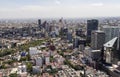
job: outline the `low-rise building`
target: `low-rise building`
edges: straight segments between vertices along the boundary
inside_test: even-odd
[[[42,57],[37,57],[36,56],[35,61],[36,66],[40,66],[40,68],[43,64],[43,60]]]
[[[41,69],[40,66],[34,66],[33,65],[32,70],[34,74],[38,74],[41,73]]]

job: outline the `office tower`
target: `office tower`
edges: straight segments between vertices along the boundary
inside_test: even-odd
[[[43,28],[46,28],[47,26],[47,21],[44,21],[42,24]]]
[[[76,32],[76,36],[82,36],[82,29],[77,29]]]
[[[87,47],[89,46],[85,47],[85,50],[83,52],[85,57],[88,61],[90,65],[91,66],[97,69],[97,62],[95,61],[98,61],[101,57],[101,50],[94,50],[90,48],[92,47]]]
[[[102,48],[104,43],[105,43],[105,33],[104,32],[99,30],[94,30],[96,31],[92,31],[91,36],[91,45],[92,49],[97,50],[97,49],[101,49]]]
[[[63,18],[62,18],[58,20],[60,21],[58,22],[62,23],[63,22]]]
[[[78,38],[74,38],[73,42],[73,46],[74,48],[78,48],[79,46],[79,39]]]
[[[90,43],[91,39],[91,32],[94,30],[98,30],[98,20],[94,19],[90,20],[87,20],[87,39]]]
[[[62,27],[60,31],[60,35],[61,35],[63,39],[67,39],[68,29],[67,27]]]
[[[68,31],[68,29],[69,28],[65,27],[61,30],[63,31],[63,35],[67,35]]]
[[[59,35],[59,27],[55,27],[55,29],[54,29],[57,36]]]
[[[107,42],[114,38],[114,37],[118,37],[120,33],[119,34],[120,26],[111,26],[105,25],[107,26],[103,26],[102,29],[105,33],[105,42]]]
[[[84,44],[80,44],[79,46],[79,50],[83,52],[85,48],[85,45]]]
[[[119,42],[118,37],[116,37],[106,43],[104,45],[104,58],[106,63],[111,63],[109,64],[116,63],[120,60],[119,54],[120,55],[119,49],[118,51],[117,49],[118,41],[120,44],[120,40]]]
[[[72,42],[72,32],[68,32],[67,35],[67,40],[70,42]]]
[[[75,37],[73,41],[73,47],[75,48],[79,48],[80,45],[84,45],[85,46],[86,44],[86,40],[80,37]]]
[[[41,19],[38,19],[38,26],[41,26]]]

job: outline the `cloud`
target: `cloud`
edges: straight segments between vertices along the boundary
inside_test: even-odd
[[[105,5],[101,7],[96,7],[98,8],[88,5],[83,5],[85,4],[77,6],[46,6],[34,5],[30,5],[22,6],[18,8],[17,7],[13,8],[0,8],[0,18],[9,18],[7,17],[12,18],[31,18],[42,17],[40,18],[50,17],[54,18],[55,17],[89,17],[104,16],[120,16],[119,12],[120,14],[119,8],[120,10],[120,5]]]

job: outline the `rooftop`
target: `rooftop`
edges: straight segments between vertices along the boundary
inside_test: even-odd
[[[107,25],[103,26],[103,28],[120,28],[120,26],[112,26]]]
[[[113,47],[113,46],[118,38],[119,37],[116,37],[111,40],[104,44],[104,47]]]

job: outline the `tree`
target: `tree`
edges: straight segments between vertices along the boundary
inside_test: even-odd
[[[5,64],[2,64],[1,67],[1,69],[6,69],[6,68]]]
[[[53,62],[55,60],[53,56],[50,56],[50,62]]]
[[[9,77],[17,77],[17,73],[12,73],[14,74],[10,74]]]
[[[27,57],[21,57],[20,61],[26,61],[27,59]]]
[[[29,52],[28,52],[27,56],[26,56],[28,61],[30,61],[31,58]]]
[[[27,71],[31,73],[32,71],[32,64],[30,62],[26,64],[27,66]]]

